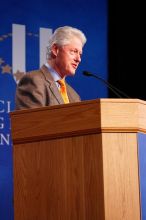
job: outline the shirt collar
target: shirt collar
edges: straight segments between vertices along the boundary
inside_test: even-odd
[[[47,63],[45,65],[48,69],[54,80],[56,82],[61,79],[60,75]]]

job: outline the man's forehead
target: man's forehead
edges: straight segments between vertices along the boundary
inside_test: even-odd
[[[82,52],[82,44],[79,44],[70,43],[66,44],[62,47],[72,49],[81,50]]]

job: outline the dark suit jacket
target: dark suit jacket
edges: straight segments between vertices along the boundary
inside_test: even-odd
[[[38,70],[32,71],[28,73],[22,78],[18,84],[16,91],[16,109],[22,109],[35,108],[39,107],[56,105],[60,104],[64,104],[64,102],[56,85],[56,84],[48,70],[48,68],[44,65],[43,65],[40,70]],[[74,91],[72,87],[70,87],[66,82],[68,96],[71,103],[74,102],[79,102],[80,98],[78,94]]]

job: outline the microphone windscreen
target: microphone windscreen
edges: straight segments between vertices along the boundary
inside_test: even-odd
[[[88,76],[92,76],[92,74],[91,73],[87,71],[83,71],[83,75]]]

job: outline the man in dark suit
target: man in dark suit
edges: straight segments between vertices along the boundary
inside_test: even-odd
[[[27,73],[25,75],[18,84],[16,91],[16,109],[24,109],[55,105],[76,102],[81,101],[79,96],[72,87],[68,85],[65,81],[66,76],[73,76],[78,66],[81,61],[82,49],[86,42],[86,38],[82,31],[72,27],[65,26],[57,29],[56,30],[49,41],[49,44],[47,54],[47,63],[42,66],[39,70],[35,70]],[[64,82],[64,86],[66,91],[66,96],[65,100],[61,92],[62,82]]]

